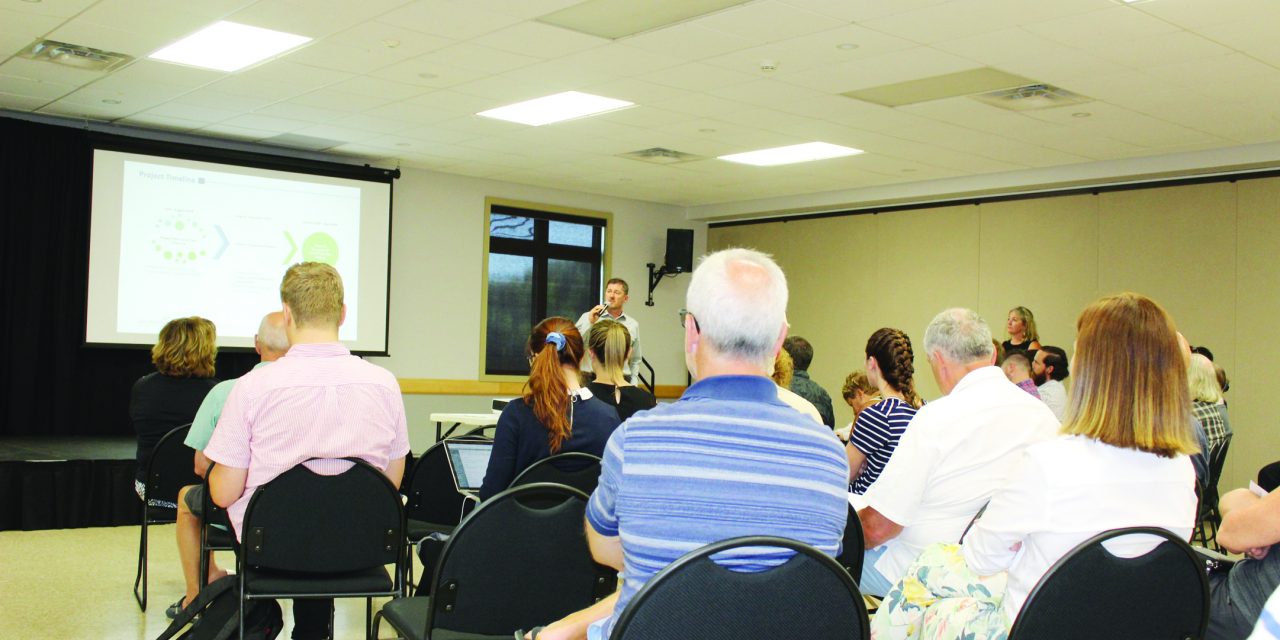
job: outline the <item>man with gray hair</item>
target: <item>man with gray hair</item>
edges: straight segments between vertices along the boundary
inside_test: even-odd
[[[780,401],[770,373],[787,331],[785,312],[788,294],[784,273],[767,255],[744,249],[730,249],[707,255],[693,272],[681,321],[684,330],[686,362],[696,380],[677,401],[634,415],[614,431],[605,450],[599,484],[588,504],[586,534],[595,561],[621,570],[622,584],[618,593],[541,630],[538,639],[608,638],[615,617],[646,581],[685,553],[717,541],[748,535],[779,536],[799,540],[833,556],[839,548],[847,513],[848,461],[830,430]],[[718,556],[716,561],[742,571],[761,571],[785,562],[791,554],[742,547]]]
[[[924,405],[914,416],[878,480],[864,495],[867,506],[858,512],[865,532],[866,552],[860,585],[863,592],[882,597],[898,581],[924,548],[932,544],[959,541],[967,525],[1009,476],[1024,446],[1055,434],[1060,424],[1049,408],[1011,383],[994,363],[995,353],[988,324],[970,309],[954,308],[938,313],[926,329],[923,343],[934,377],[944,397]]]
[[[172,619],[193,600],[201,588],[198,577],[200,538],[200,529],[204,516],[203,511],[204,485],[190,485],[180,489],[175,527],[180,560],[186,585],[186,594],[166,610],[166,615]],[[194,417],[184,444],[195,450],[194,472],[204,478],[210,463],[203,451],[208,444],[228,396],[237,379],[221,381],[208,392]],[[254,339],[254,347],[261,359],[254,367],[255,370],[284,356],[289,348],[283,312],[275,311],[264,316]],[[208,571],[210,582],[227,573],[220,569],[210,552]]]

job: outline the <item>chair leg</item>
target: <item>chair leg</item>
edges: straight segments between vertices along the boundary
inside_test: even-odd
[[[146,612],[147,603],[147,565],[148,543],[148,526],[149,518],[148,507],[144,505],[144,511],[139,543],[138,567],[134,587],[134,594],[142,612]]]
[[[366,597],[366,617],[365,621],[366,625],[366,640],[375,640],[375,636],[373,635],[372,614],[372,597]]]
[[[202,521],[201,525],[200,546],[200,556],[198,576],[198,583],[202,590],[208,582],[209,560],[210,550],[207,548],[208,536],[207,526]]]
[[[240,597],[238,603],[239,613],[238,617],[239,635],[239,640],[244,640],[245,626],[245,580],[243,575],[238,575]],[[237,572],[240,573],[240,567],[237,565]]]
[[[382,612],[380,608],[373,616],[370,626],[371,628],[372,637],[376,639],[378,637],[380,630],[380,626],[382,618]]]

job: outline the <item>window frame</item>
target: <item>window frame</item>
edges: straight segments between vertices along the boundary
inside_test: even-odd
[[[600,220],[603,228],[601,260],[597,295],[604,289],[605,275],[612,273],[613,216],[611,212],[600,211],[495,197],[486,197],[482,224],[483,246],[481,272],[479,352],[478,357],[478,379],[482,381],[509,382],[524,382],[528,374],[488,373],[487,356],[489,267],[490,254],[496,248],[500,254],[528,256],[534,258],[534,280],[545,286],[546,260],[557,258],[576,260],[593,259],[595,248],[555,245],[554,252],[545,235],[547,224],[535,222],[535,242],[490,236],[491,218],[495,209],[515,209],[515,215],[526,214],[536,220],[582,223],[582,218]],[[545,304],[545,298],[539,303],[535,295],[535,304]]]

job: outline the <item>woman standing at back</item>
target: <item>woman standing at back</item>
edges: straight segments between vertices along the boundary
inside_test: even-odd
[[[909,337],[899,329],[883,328],[873,333],[865,347],[867,380],[878,389],[880,401],[860,411],[854,424],[846,450],[850,464],[851,492],[861,495],[876,480],[893,452],[912,417],[923,403],[914,389],[913,349]]]
[[[620,322],[602,320],[593,325],[588,337],[588,349],[596,379],[587,386],[593,395],[616,409],[620,420],[624,421],[638,411],[656,407],[655,397],[625,379],[624,369],[631,356],[631,338],[629,330]]]
[[[562,317],[551,317],[538,324],[533,330],[526,345],[531,370],[523,396],[512,401],[503,409],[497,424],[492,452],[480,492],[481,501],[505,490],[519,473],[537,461],[563,452],[584,452],[601,457],[609,437],[620,422],[614,409],[592,395],[590,390],[581,386],[579,365],[585,352],[582,338],[572,321]]]
[[[1004,353],[1008,354],[1015,350],[1028,351],[1039,349],[1041,345],[1033,313],[1027,307],[1019,306],[1010,310],[1007,318],[1006,329],[1010,338],[1001,344]]]

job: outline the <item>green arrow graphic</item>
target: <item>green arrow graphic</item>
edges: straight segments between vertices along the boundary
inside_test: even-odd
[[[290,250],[283,263],[283,264],[288,265],[291,261],[297,250],[297,246],[288,231],[284,231],[284,235],[289,244]]]

